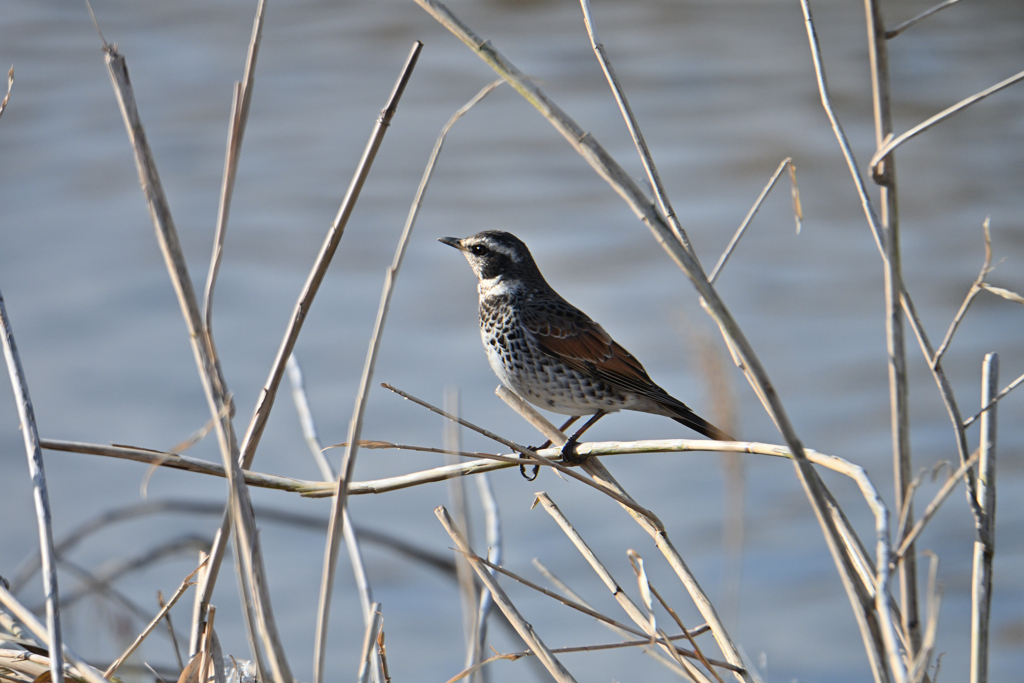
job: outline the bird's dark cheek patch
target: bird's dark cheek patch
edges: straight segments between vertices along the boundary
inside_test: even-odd
[[[509,272],[511,265],[509,257],[503,254],[499,254],[495,253],[483,263],[480,275],[481,279],[490,279]]]

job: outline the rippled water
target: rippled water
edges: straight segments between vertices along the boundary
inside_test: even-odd
[[[889,500],[891,473],[880,260],[818,97],[797,2],[662,2],[596,3],[597,23],[684,225],[706,266],[712,265],[772,171],[786,155],[796,160],[805,220],[796,236],[787,185],[776,188],[718,282],[723,297],[758,351],[806,445],[862,463]],[[494,76],[491,70],[411,2],[270,4],[215,308],[215,336],[243,428],[295,300],[375,118],[414,39],[426,47],[297,347],[324,443],[343,441],[384,274],[434,137],[451,114]],[[17,83],[0,124],[0,279],[44,437],[169,449],[206,423],[208,415],[180,317],[156,244],[94,30],[78,4],[8,2],[0,12],[0,65],[14,64]],[[494,227],[513,231],[528,243],[549,280],[640,358],[657,382],[714,420],[696,337],[706,335],[727,365],[726,353],[687,282],[622,202],[518,95],[503,86],[464,118],[450,134],[400,275],[375,378],[439,403],[445,386],[459,386],[465,417],[523,442],[537,437],[497,399],[475,326],[475,284],[462,259],[435,239]],[[937,344],[982,263],[981,222],[990,215],[999,286],[1024,291],[1024,87],[1017,85],[902,147],[898,155],[905,277],[933,342]],[[204,279],[218,196],[231,83],[241,75],[254,2],[96,3],[103,34],[122,49],[195,281]],[[787,463],[746,458],[745,539],[738,616],[726,614],[737,639],[755,660],[763,652],[767,680],[864,680],[870,675],[854,620],[809,507]],[[1011,1],[958,4],[890,43],[898,131],[1024,68],[1024,5]],[[451,8],[541,86],[637,178],[643,175],[572,2],[457,2]],[[532,502],[534,491],[548,490],[623,583],[632,586],[624,551],[632,547],[649,559],[649,572],[677,606],[686,599],[631,520],[595,494],[545,473],[533,484],[508,471],[496,475],[509,568],[531,575],[535,556],[605,609],[615,609],[584,564]],[[728,604],[722,530],[725,474],[716,456],[693,454],[619,457],[607,464],[641,503],[656,511],[713,600]],[[460,669],[462,636],[456,592],[448,579],[372,546],[366,551],[376,599],[382,601],[394,680],[444,680]],[[1023,485],[1019,397],[1001,406],[998,537],[991,680],[1013,680],[1024,663],[1024,509],[1013,491]],[[323,535],[262,518],[262,536],[278,616],[297,677],[308,679]],[[813,5],[836,107],[862,164],[874,148],[862,11],[859,3],[830,1]],[[139,502],[146,468],[136,464],[48,452],[46,463],[58,537],[104,511]],[[961,679],[966,674],[972,528],[961,493],[956,493],[921,540],[942,558],[942,678]],[[1005,383],[1024,371],[1024,317],[1018,306],[983,296],[968,315],[945,361],[965,414],[975,410],[982,354],[1000,352]],[[70,555],[75,563],[98,571],[185,535],[210,536],[216,517],[176,513],[123,523],[89,539]],[[352,502],[355,522],[443,554],[451,544],[431,513],[448,493],[440,484]],[[0,468],[4,514],[0,575],[13,576],[37,538],[16,416],[7,405]],[[949,424],[914,341],[910,346],[915,468],[956,458]],[[67,636],[79,652],[105,660],[120,651],[120,634],[138,630],[119,604],[93,598],[66,610]],[[369,399],[365,437],[439,446],[441,427],[436,418],[381,389]],[[254,469],[317,479],[286,395],[280,396]],[[333,678],[351,677],[363,628],[346,566],[336,592],[329,667]],[[586,621],[515,590],[519,608],[552,646],[615,640]],[[640,655],[590,655],[564,657],[580,680],[663,680],[669,675]],[[191,550],[118,581],[118,588],[149,612],[157,589],[169,594],[194,561]],[[223,482],[162,470],[148,481],[148,500],[222,501]],[[736,433],[749,440],[779,441],[742,375],[730,368],[724,377],[735,399]],[[595,440],[686,436],[669,420],[620,414],[595,427]],[[364,450],[355,476],[367,479],[433,466],[439,456]],[[246,653],[227,572],[215,597],[225,651]],[[824,476],[870,546],[871,519],[850,482]],[[256,491],[256,504],[326,518],[327,503]],[[495,664],[492,680],[522,680],[524,662]],[[885,11],[894,24],[928,5],[900,1]],[[165,643],[153,641],[144,654],[156,663],[170,662]],[[81,580],[70,567],[61,576],[63,591],[74,592]],[[203,442],[190,454],[220,461],[214,443]],[[926,479],[919,508],[938,487]],[[38,600],[38,584],[22,593],[30,604]],[[491,447],[467,433],[466,448]],[[501,633],[496,648],[517,647]]]

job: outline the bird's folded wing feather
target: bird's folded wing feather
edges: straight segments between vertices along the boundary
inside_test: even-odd
[[[560,305],[556,302],[546,307],[534,307],[524,318],[524,327],[535,336],[541,349],[566,365],[582,373],[594,375],[614,386],[643,395],[662,392],[652,381],[639,361],[613,340],[603,328],[577,309],[567,304]]]

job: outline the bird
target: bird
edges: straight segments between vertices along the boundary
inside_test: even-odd
[[[528,402],[552,412],[572,416],[562,428],[562,432],[582,415],[593,415],[562,447],[562,460],[570,466],[584,462],[575,452],[578,437],[604,415],[624,409],[666,416],[709,438],[722,441],[734,441],[732,437],[703,418],[655,383],[640,362],[590,317],[559,295],[545,280],[525,243],[508,232],[488,230],[463,238],[445,237],[438,240],[461,251],[478,279],[480,332],[490,366],[503,385]]]

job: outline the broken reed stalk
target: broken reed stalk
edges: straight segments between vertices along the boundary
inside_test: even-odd
[[[992,573],[995,548],[996,476],[996,454],[997,410],[993,407],[983,413],[981,420],[980,441],[980,456],[978,478],[978,503],[984,514],[984,525],[978,529],[974,549],[971,603],[971,642],[970,683],[986,683],[988,679],[989,632],[992,592]],[[998,389],[998,356],[992,352],[985,356],[983,365],[981,405],[990,404]]]
[[[52,520],[44,466],[35,415],[21,361],[14,338],[11,322],[1,292],[0,294],[0,339],[17,409],[33,492],[41,561],[41,577],[46,601],[47,631],[46,641],[51,655],[50,675],[53,683],[64,683],[63,667],[60,655],[63,643],[60,618],[60,604],[52,528]]]
[[[879,189],[880,219],[886,254],[883,283],[884,287],[885,319],[895,496],[894,507],[902,512],[901,518],[903,526],[896,531],[901,537],[913,520],[913,504],[910,484],[913,478],[909,434],[909,407],[903,315],[901,300],[902,268],[895,159],[890,154],[884,163],[876,167],[873,178]],[[890,82],[886,30],[878,0],[865,0],[876,146],[881,147],[893,131]],[[899,581],[902,627],[910,642],[908,657],[912,660],[920,649],[921,637],[917,589],[916,555],[912,546],[897,569]]]
[[[537,656],[554,679],[560,683],[567,683],[576,681],[540,639],[530,624],[523,618],[492,575],[478,562],[471,562],[482,584],[490,590],[496,603],[528,646]],[[468,541],[454,523],[447,511],[442,505],[435,509],[435,513],[448,533],[459,549],[467,557],[478,557],[473,551]]]
[[[326,641],[334,579],[347,504],[347,485],[351,478],[359,443],[366,403],[376,361],[381,335],[389,307],[392,289],[411,233],[413,221],[409,221],[399,241],[394,260],[386,275],[384,288],[362,375],[348,432],[348,444],[341,461],[330,515],[320,590],[314,647],[313,683],[322,683],[326,654]],[[415,41],[385,107],[380,114],[371,139],[374,154],[392,120],[423,46],[423,42]],[[366,154],[371,156],[369,146]]]

